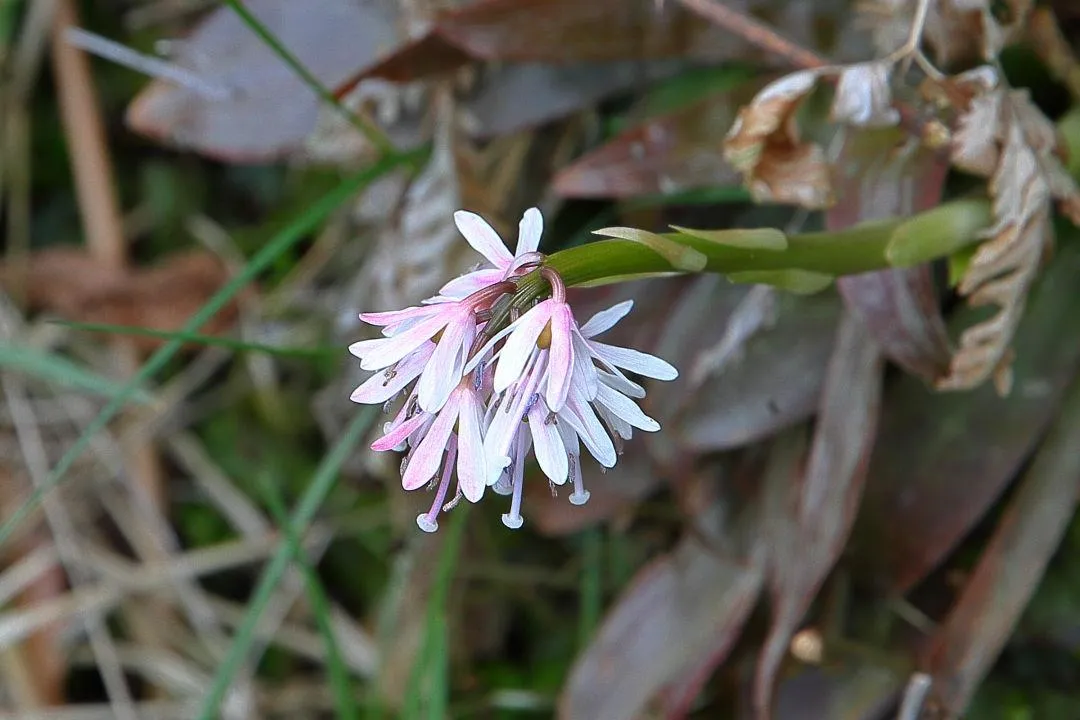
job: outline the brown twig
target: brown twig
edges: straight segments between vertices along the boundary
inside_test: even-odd
[[[713,0],[680,0],[683,6],[719,26],[726,29],[753,44],[785,60],[795,67],[806,69],[815,69],[829,64],[823,57],[782,37],[772,28],[738,11],[723,5]]]

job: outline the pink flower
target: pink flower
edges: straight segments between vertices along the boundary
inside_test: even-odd
[[[438,515],[462,498],[478,503],[487,487],[513,498],[503,521],[510,528],[520,528],[525,467],[531,453],[552,487],[572,484],[571,503],[582,504],[588,500],[581,473],[582,445],[603,467],[614,467],[623,441],[631,438],[633,429],[656,432],[660,425],[642,411],[634,400],[644,398],[646,390],[627,376],[628,372],[667,381],[677,376],[676,368],[649,354],[600,342],[594,338],[616,324],[633,307],[630,301],[602,311],[580,327],[567,300],[562,278],[536,252],[543,227],[539,211],[531,208],[521,219],[516,252],[512,255],[492,228],[474,213],[457,212],[454,219],[465,238],[490,264],[449,282],[437,296],[400,311],[361,314],[362,320],[382,328],[382,336],[353,344],[349,349],[373,375],[351,393],[353,402],[390,405],[403,392],[407,398],[371,447],[377,451],[404,451],[400,479],[406,491],[430,486],[435,494],[429,510],[416,518],[419,528],[431,532],[438,528]],[[551,297],[538,296],[537,274],[548,281]],[[533,279],[522,285],[523,275]]]

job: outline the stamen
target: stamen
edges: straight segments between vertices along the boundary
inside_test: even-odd
[[[396,365],[387,368],[384,372],[384,381],[382,384],[383,387],[387,386],[390,382],[397,374]]]
[[[531,394],[526,403],[523,413],[524,415],[528,415],[539,400],[540,396],[538,393]]]
[[[483,383],[483,379],[484,363],[481,361],[474,371],[473,382],[473,387],[474,391],[479,392]]]
[[[548,415],[545,419],[545,425],[557,425],[558,421],[556,413],[549,411]]]
[[[453,471],[457,453],[457,436],[451,436],[444,462],[442,476],[432,505],[428,512],[417,516],[416,521],[419,528],[425,532],[432,533],[438,530],[438,514],[444,503]]]
[[[520,513],[520,509],[522,496],[522,489],[523,483],[520,479],[518,482],[514,483],[513,494],[510,512],[502,515],[502,521],[504,525],[510,529],[519,529],[523,524],[523,519]]]
[[[580,506],[585,504],[589,499],[590,493],[584,489],[582,477],[578,463],[578,458],[576,454],[569,453],[570,469],[570,476],[573,480],[574,492],[570,495],[569,500],[572,504]]]
[[[443,505],[442,512],[448,512],[455,508],[463,497],[463,493],[461,491],[459,487],[456,491],[455,495],[450,501]]]

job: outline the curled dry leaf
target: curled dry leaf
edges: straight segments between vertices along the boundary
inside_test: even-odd
[[[816,209],[829,206],[833,199],[829,168],[822,149],[818,144],[802,141],[795,116],[802,103],[814,89],[820,76],[820,70],[803,70],[786,76],[768,85],[739,113],[724,142],[724,156],[744,177],[744,181],[756,201],[790,203]]]
[[[901,117],[892,104],[891,80],[892,64],[882,61],[842,66],[830,66],[791,73],[767,85],[739,113],[724,142],[724,157],[742,174],[746,184],[756,201],[791,203],[811,209],[828,208],[835,202],[832,173],[821,145],[802,140],[796,118],[801,105],[823,78],[837,82],[830,113],[833,122],[861,128],[878,128],[896,125]]]
[[[1060,199],[1062,209],[1075,223],[1080,222],[1080,192],[1057,156],[1059,145],[1056,128],[1031,102],[1026,92],[1011,90],[1003,86],[989,70],[979,69],[958,78],[957,86],[977,93],[960,119],[952,150],[953,161],[966,170],[990,175],[989,191],[993,201],[994,225],[985,232],[986,241],[978,248],[957,289],[974,306],[997,305],[995,316],[964,331],[947,375],[937,383],[940,389],[968,389],[992,377],[1000,393],[1007,393],[1010,387],[1011,341],[1023,311],[1028,292],[1043,258],[1052,243],[1051,200]]]
[[[831,119],[835,122],[866,128],[895,126],[900,120],[899,112],[892,104],[892,93],[890,85],[893,64],[882,61],[874,61],[847,66],[840,72],[831,111]]]
[[[1065,400],[1061,413],[1047,437],[960,597],[931,643],[922,663],[923,669],[934,678],[927,706],[945,711],[947,717],[960,717],[1004,646],[1039,583],[1051,557],[1059,545],[1080,500],[1080,455],[1075,451],[1080,439],[1080,384],[1074,383]]]
[[[59,248],[41,251],[30,256],[24,268],[14,265],[0,267],[0,284],[21,283],[27,288],[27,302],[30,309],[53,312],[71,321],[129,326],[161,331],[178,331],[228,279],[227,270],[217,257],[204,251],[194,251],[176,254],[154,267],[123,272],[105,267],[81,249]],[[210,335],[224,333],[235,323],[238,306],[233,302],[216,315],[199,332]],[[135,336],[131,339],[141,350],[153,350],[164,341],[153,337]],[[24,270],[25,277],[14,276]]]

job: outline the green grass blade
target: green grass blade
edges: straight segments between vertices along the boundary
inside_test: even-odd
[[[311,206],[308,211],[273,237],[249,262],[246,266],[223,287],[186,323],[181,332],[196,332],[241,290],[285,252],[310,232],[327,216],[364,186],[396,167],[413,162],[422,155],[418,152],[391,156],[344,181],[332,192]],[[148,359],[134,376],[99,413],[62,457],[48,476],[0,527],[0,548],[15,530],[40,504],[45,495],[58,485],[68,470],[87,448],[92,437],[103,430],[109,422],[136,393],[143,386],[174,357],[184,344],[181,340],[173,339],[159,349]]]
[[[352,692],[348,670],[344,662],[333,631],[329,601],[323,584],[302,549],[300,539],[289,520],[283,497],[275,477],[264,474],[260,479],[265,503],[281,532],[291,554],[299,567],[304,578],[309,602],[317,626],[325,645],[331,690],[333,694],[337,715],[340,720],[358,720],[359,710]]]
[[[464,535],[464,530],[470,505],[462,502],[450,515],[450,521],[447,525],[434,581],[426,612],[425,626],[419,653],[409,678],[402,715],[407,720],[420,719],[420,703],[425,677],[434,662],[449,662],[448,658],[433,659],[433,648],[437,651],[439,642],[435,635],[446,628],[445,612],[451,584]]]
[[[239,16],[242,21],[326,103],[333,107],[355,127],[382,153],[392,153],[395,149],[383,131],[368,119],[350,111],[344,106],[331,90],[324,85],[245,7],[237,0],[225,0],[226,4]]]
[[[165,340],[178,340],[184,343],[201,345],[211,347],[220,347],[241,352],[257,352],[282,357],[316,358],[343,354],[343,349],[337,346],[295,347],[286,347],[247,342],[228,337],[214,336],[178,331],[163,331],[150,328],[99,323],[83,323],[51,319],[50,323],[60,325],[81,331],[105,333],[119,335],[146,337]]]
[[[602,566],[603,562],[603,539],[602,530],[598,527],[585,530],[582,534],[582,568],[580,586],[579,644],[583,648],[588,645],[600,620],[603,600]]]
[[[427,720],[444,720],[448,717],[449,699],[449,674],[450,666],[448,627],[445,617],[440,615],[435,618],[431,630],[431,644],[429,648],[429,691],[427,695]]]
[[[92,371],[60,355],[25,346],[13,345],[0,345],[0,368],[35,377],[53,384],[61,385],[108,398],[114,398],[124,390],[124,385]],[[136,390],[129,399],[141,404],[147,404],[153,400],[144,390]]]
[[[202,703],[197,717],[203,720],[211,720],[218,716],[218,711],[226,692],[239,668],[243,663],[254,639],[255,629],[280,580],[293,557],[293,550],[296,546],[283,539],[279,542],[274,555],[265,568],[227,655],[215,673],[212,685]],[[324,457],[291,516],[283,527],[286,533],[298,537],[302,536],[336,482],[338,470],[378,416],[378,408],[369,407],[363,409],[348,426],[339,440]]]

